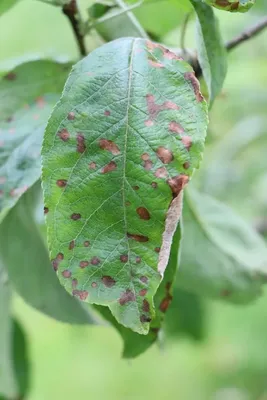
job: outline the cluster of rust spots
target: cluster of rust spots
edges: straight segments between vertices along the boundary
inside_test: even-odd
[[[239,6],[239,1],[232,3],[227,0],[216,0],[215,3],[218,6],[223,8],[227,8],[230,7],[230,10],[237,10]]]
[[[69,250],[73,250],[73,249],[75,246],[75,242],[73,239],[69,244]]]
[[[147,323],[151,322],[151,318],[150,317],[145,315],[146,314],[142,314],[140,317],[140,322],[143,323]]]
[[[4,76],[4,79],[11,81],[14,81],[17,77],[15,73],[14,72],[10,72]]]
[[[169,130],[174,133],[179,134],[185,133],[184,132],[184,128],[181,126],[182,125],[174,121],[171,121],[169,124]]]
[[[172,283],[168,282],[165,287],[166,291],[166,294],[164,298],[161,302],[159,308],[161,312],[165,313],[167,310],[172,300],[172,295],[170,293],[171,284]]]
[[[105,110],[104,113],[105,116],[110,116],[111,112],[109,110]]]
[[[63,253],[58,253],[56,257],[56,258],[53,259],[52,262],[53,269],[56,271],[58,270],[58,267],[60,263],[64,258],[64,257]]]
[[[118,155],[120,154],[120,150],[116,144],[113,141],[105,139],[100,139],[99,141],[99,145],[101,149],[106,150],[110,152],[114,155]]]
[[[157,178],[166,178],[168,175],[168,173],[165,167],[161,167],[157,169],[154,174]]]
[[[101,280],[106,287],[110,288],[114,286],[116,282],[111,276],[103,276],[101,279]]]
[[[81,218],[81,214],[77,213],[73,213],[71,216],[71,219],[74,220],[79,220]]]
[[[49,208],[48,207],[44,207],[44,214],[47,214],[49,212]]]
[[[89,247],[90,245],[90,241],[84,241],[84,247]]]
[[[144,296],[147,294],[147,289],[143,288],[145,289],[141,289],[139,292],[139,295],[143,297]]]
[[[81,269],[82,267],[82,269],[88,266],[89,264],[89,262],[85,260],[84,261],[80,261],[79,265]]]
[[[94,256],[90,261],[91,265],[99,265],[100,263],[100,259],[98,257]]]
[[[101,169],[101,173],[106,174],[104,173],[108,173],[115,170],[117,168],[117,164],[113,161],[112,161],[109,163]]]
[[[72,274],[69,270],[65,270],[62,272],[62,276],[65,278],[70,278]]]
[[[72,292],[73,296],[79,297],[79,299],[84,301],[85,300],[87,299],[88,295],[88,291],[84,290],[82,290],[74,289]]]
[[[143,301],[142,310],[145,312],[150,312],[150,306],[149,302],[145,299]]]
[[[85,139],[83,135],[84,134],[78,133],[76,136],[77,148],[77,152],[82,153],[86,150]]]
[[[150,214],[148,210],[144,207],[138,207],[136,210],[137,214],[139,215],[140,219],[147,220],[151,219],[150,218]]]
[[[145,276],[141,276],[140,279],[141,282],[146,283],[148,282],[148,278]]]
[[[57,133],[59,134],[57,134],[59,138],[65,142],[69,140],[70,136],[70,135],[66,128],[63,128],[62,130]]]
[[[136,263],[141,263],[141,258],[137,256],[136,259]]]
[[[169,109],[175,110],[179,110],[179,106],[174,103],[170,101],[165,101],[163,104],[159,105],[155,103],[155,99],[153,95],[152,94],[148,94],[146,95],[147,109],[148,107],[149,120],[145,122],[146,126],[148,121],[154,121],[159,113],[160,112]]]
[[[156,152],[159,159],[165,164],[169,164],[174,159],[173,154],[172,152],[164,147],[162,147],[162,146],[158,148]]]
[[[75,113],[73,112],[69,112],[68,114],[68,118],[67,116],[68,120],[74,120],[75,118]]]
[[[130,289],[127,289],[121,296],[119,300],[120,305],[124,305],[129,302],[135,301],[136,300],[135,295]]]
[[[134,240],[138,242],[148,242],[149,240],[149,238],[145,236],[136,234],[133,234],[127,233],[127,237]]]
[[[189,81],[190,81],[194,91],[196,98],[197,102],[202,102],[204,98],[203,97],[200,91],[200,87],[198,79],[196,77],[194,72],[193,71],[191,72],[187,72],[184,74],[184,78]]]
[[[97,283],[96,282],[92,282],[91,285],[92,288],[96,288],[97,287]]]
[[[65,187],[67,184],[67,180],[63,179],[60,179],[56,181],[57,186],[61,188]]]
[[[121,255],[120,257],[120,261],[124,263],[126,263],[128,260],[128,255]]]
[[[90,170],[91,169],[95,169],[96,167],[96,163],[94,162],[92,162],[88,164]]]
[[[180,174],[182,175],[179,175],[167,180],[167,182],[170,187],[174,197],[178,196],[182,189],[183,190],[185,186],[188,182],[189,181],[189,177],[186,175]]]

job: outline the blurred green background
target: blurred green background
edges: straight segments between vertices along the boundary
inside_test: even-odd
[[[76,398],[90,399],[95,397],[105,400],[169,399],[190,400],[267,400],[267,292],[260,300],[249,306],[236,306],[205,300],[205,339],[201,342],[195,342],[185,337],[166,339],[161,346],[154,346],[143,355],[130,362],[121,359],[122,341],[113,328],[105,326],[78,327],[65,325],[50,319],[30,308],[19,297],[14,300],[14,312],[23,324],[28,335],[32,374],[32,385],[29,400],[64,399],[68,400]],[[252,224],[258,224],[267,214],[267,31],[230,53],[228,75],[222,92],[211,111],[209,132],[203,165],[194,178],[195,184],[203,190],[226,202]],[[68,22],[59,9],[33,0],[23,0],[1,18],[0,27],[0,67],[10,68],[22,60],[40,58],[55,58],[59,60],[75,60],[78,56],[76,45]],[[186,10],[173,2],[161,1],[140,7],[137,14],[149,31],[169,46],[180,47],[180,27],[185,15]],[[262,0],[246,15],[233,15],[222,12],[218,13],[224,39],[231,38],[255,22],[267,13],[267,4]],[[187,32],[186,44],[194,46],[194,24],[192,19]],[[95,37],[88,39],[87,44],[89,51],[102,42]],[[82,0],[83,6],[89,5],[90,1]]]

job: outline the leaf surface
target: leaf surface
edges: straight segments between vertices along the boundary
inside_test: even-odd
[[[6,12],[18,2],[20,0],[1,0],[0,3],[0,16]]]
[[[117,320],[125,326],[143,334],[149,331],[149,323],[154,316],[153,297],[158,287],[167,264],[172,239],[181,211],[181,199],[178,195],[201,160],[207,124],[206,105],[199,90],[199,85],[190,66],[168,50],[157,44],[141,39],[125,38],[109,43],[94,51],[75,66],[67,82],[61,99],[55,108],[47,126],[42,152],[43,166],[43,184],[49,244],[52,262],[61,282],[67,290],[82,301],[108,306]],[[143,311],[143,297],[138,294],[143,289],[147,290],[146,299],[149,305],[149,311]]]

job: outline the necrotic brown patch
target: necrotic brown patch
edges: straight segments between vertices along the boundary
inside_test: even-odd
[[[143,315],[140,316],[140,322],[142,323],[151,322],[151,318],[143,314]]]
[[[140,218],[144,220],[148,220],[150,219],[150,215],[147,209],[143,207],[140,207],[136,209],[136,211]]]
[[[57,180],[56,183],[58,187],[62,187],[61,188],[66,186],[67,184],[67,180],[61,179],[59,180]]]
[[[82,153],[85,151],[86,147],[85,143],[85,139],[83,135],[84,134],[78,133],[76,136],[77,148],[77,152]]]
[[[92,288],[96,288],[97,287],[97,283],[96,282],[92,282],[91,285]]]
[[[168,174],[168,173],[165,167],[160,167],[162,168],[158,168],[154,174],[157,178],[166,178]]]
[[[176,176],[168,180],[167,182],[169,185],[171,189],[173,194],[175,197],[178,196],[178,195],[188,182],[189,181],[189,177],[186,175],[181,174],[181,175]]]
[[[73,296],[79,297],[81,301],[82,300],[86,300],[86,299],[88,296],[88,292],[84,290],[80,290],[74,289],[72,292]]]
[[[192,140],[190,136],[183,136],[181,139],[182,142],[187,150],[189,151],[192,144]]]
[[[148,278],[145,276],[141,276],[140,279],[141,282],[146,283],[148,282]]]
[[[126,263],[128,260],[128,256],[126,255],[121,255],[120,257],[120,261],[124,263]]]
[[[117,168],[117,164],[113,161],[111,161],[111,162],[102,168],[101,173],[108,173],[115,170]]]
[[[153,164],[151,160],[146,160],[144,163],[144,168],[147,170],[151,170],[153,166]]]
[[[104,285],[109,288],[114,286],[116,282],[111,276],[103,276],[101,279]]]
[[[129,302],[135,301],[135,296],[133,292],[129,289],[127,289],[121,296],[119,300],[120,305],[124,305]]]
[[[144,298],[143,303],[142,309],[144,312],[148,312],[150,311],[150,307],[149,302],[145,299]]]
[[[155,120],[158,114],[162,111],[170,109],[177,110],[179,110],[179,106],[174,103],[170,101],[166,101],[162,104],[160,105],[156,105],[154,96],[152,94],[148,94],[146,95],[147,107],[150,121],[151,120]]]
[[[74,120],[75,118],[75,113],[73,112],[69,112],[68,115],[68,120]]]
[[[16,78],[16,74],[14,72],[10,72],[4,76],[4,79],[11,81],[14,81]]]
[[[111,114],[109,110],[105,110],[104,115],[106,116],[110,116],[110,114]]]
[[[81,218],[81,214],[77,213],[74,213],[71,215],[71,219],[75,220],[79,220]]]
[[[154,122],[151,120],[146,120],[145,122],[145,126],[150,127],[154,125]]]
[[[69,244],[69,250],[72,250],[75,246],[75,242],[73,239]]]
[[[159,147],[157,150],[157,155],[160,160],[165,164],[166,164],[170,163],[173,159],[173,155],[171,151],[163,147]]]
[[[139,186],[133,186],[133,188],[132,186],[133,190],[139,190]]]
[[[172,296],[168,294],[162,301],[163,302],[161,302],[159,307],[161,312],[165,313],[167,310],[169,306],[172,299]]]
[[[200,92],[200,87],[199,82],[195,76],[195,73],[193,72],[187,72],[184,74],[184,78],[189,81],[190,81],[194,91],[196,98],[197,102],[201,102],[203,101],[203,97],[201,93]]]
[[[160,251],[160,247],[157,247],[153,250],[157,253],[161,252]]]
[[[185,169],[189,169],[190,165],[190,163],[189,162],[185,162],[183,165],[184,170]]]
[[[59,270],[58,269],[58,267],[60,263],[64,258],[64,257],[63,253],[58,253],[55,259],[52,260],[52,265],[55,271]]]
[[[80,261],[79,266],[82,268],[84,268],[88,266],[89,264],[89,262],[87,261]]]
[[[164,65],[161,63],[157,62],[153,60],[148,60],[149,64],[153,67],[158,68],[164,68]]]
[[[144,161],[146,161],[150,159],[150,157],[148,153],[144,153],[141,155],[141,159]]]
[[[75,278],[73,279],[72,280],[72,288],[76,288],[78,284],[78,280]]]
[[[141,296],[145,296],[147,293],[147,289],[142,289],[139,291],[139,295]]]
[[[105,139],[100,139],[99,141],[99,145],[101,149],[106,150],[110,152],[114,155],[116,155],[120,154],[120,151],[118,147],[113,141]]]
[[[158,185],[156,182],[152,182],[151,184],[152,188],[156,188],[155,189],[159,186]]]
[[[100,259],[97,257],[93,257],[90,262],[92,265],[98,265],[100,263]]]
[[[136,241],[141,242],[145,242],[149,241],[149,238],[145,236],[136,234],[133,234],[127,233],[127,237]]]
[[[169,124],[169,130],[174,133],[181,134],[184,132],[184,128],[178,123],[174,121],[171,121]]]
[[[91,169],[95,169],[96,167],[96,163],[94,162],[92,162],[88,164],[90,170]]]
[[[136,257],[136,263],[140,263],[141,262],[141,258],[140,257]]]
[[[63,128],[65,129],[63,129],[57,134],[59,138],[65,142],[69,140],[70,136],[69,131],[68,133],[67,129]]]
[[[69,270],[65,270],[62,272],[62,276],[66,278],[70,278],[72,274],[71,273]]]
[[[44,207],[44,214],[47,214],[49,211],[48,207]]]
[[[90,241],[85,241],[84,244],[85,247],[89,247],[90,245]]]

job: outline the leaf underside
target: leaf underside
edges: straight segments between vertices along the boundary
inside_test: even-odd
[[[157,44],[141,39],[126,38],[111,42],[97,49],[74,67],[66,84],[62,97],[53,112],[46,129],[42,152],[43,171],[42,175],[49,246],[53,266],[66,290],[83,301],[108,306],[119,323],[145,335],[149,329],[149,323],[154,316],[153,297],[161,281],[163,272],[167,264],[172,237],[181,211],[180,193],[194,170],[201,160],[207,124],[206,105],[199,90],[199,85],[190,66],[168,50]]]
[[[255,0],[202,0],[208,4],[213,6],[219,9],[232,12],[246,12],[255,4]]]

